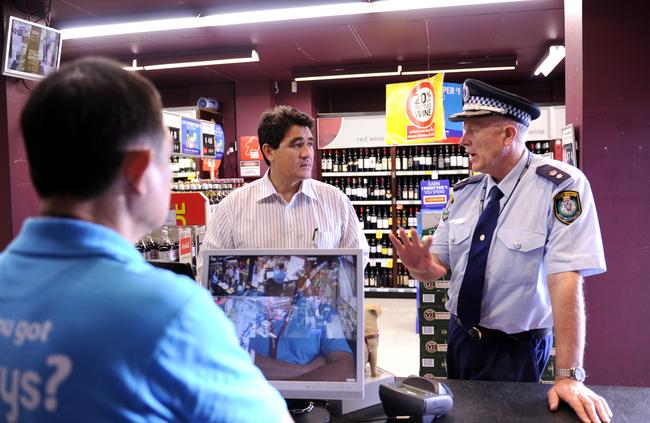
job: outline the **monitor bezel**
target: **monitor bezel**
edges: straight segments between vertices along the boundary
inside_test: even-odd
[[[57,33],[59,37],[58,44],[58,48],[56,62],[56,70],[59,70],[62,51],[62,44],[63,38],[60,30],[13,16],[9,16],[6,29],[4,33],[6,42],[2,61],[2,74],[6,76],[32,80],[42,80],[49,75],[42,75],[11,69],[8,66],[9,53],[13,32],[12,30],[16,21],[22,22],[34,26],[39,27],[45,30]]]
[[[357,335],[355,356],[356,380],[352,382],[289,381],[275,380],[267,380],[271,385],[278,389],[285,399],[311,399],[334,400],[359,399],[364,398],[364,316],[363,249],[326,249],[306,248],[304,249],[237,249],[215,250],[203,250],[201,253],[203,261],[200,278],[200,284],[208,290],[209,257],[214,255],[223,256],[344,256],[356,256],[356,279]]]

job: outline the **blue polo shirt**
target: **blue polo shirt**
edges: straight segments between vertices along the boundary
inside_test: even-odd
[[[57,218],[35,218],[26,221],[20,234],[0,256],[0,378],[4,395],[0,396],[0,420],[12,422],[152,422],[175,421],[200,422],[241,422],[280,421],[286,412],[286,405],[276,390],[267,383],[246,352],[239,347],[233,327],[206,291],[187,278],[153,267],[146,263],[134,247],[120,235],[106,227],[78,220]]]

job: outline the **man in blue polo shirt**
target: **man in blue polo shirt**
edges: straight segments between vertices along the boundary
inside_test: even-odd
[[[155,88],[143,78],[123,70],[118,63],[92,57],[70,63],[40,83],[24,108],[21,121],[33,184],[41,199],[40,216],[26,221],[20,233],[0,257],[0,420],[11,422],[129,422],[152,421],[224,422],[232,421],[290,421],[285,402],[252,363],[249,355],[239,347],[233,328],[207,292],[191,280],[148,265],[132,245],[139,237],[162,224],[168,210],[171,176],[168,161],[171,143],[161,120],[161,103]]]

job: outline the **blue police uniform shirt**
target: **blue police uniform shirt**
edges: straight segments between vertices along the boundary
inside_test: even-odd
[[[526,152],[507,176],[498,184],[487,174],[477,183],[469,184],[454,192],[435,233],[430,251],[451,269],[452,275],[446,307],[452,314],[457,314],[457,301],[465,270],[474,229],[478,221],[481,198],[496,184],[505,195],[500,201],[502,209],[492,241],[486,268],[481,309],[480,326],[512,333],[553,326],[550,296],[547,281],[547,275],[569,271],[579,271],[583,277],[607,271],[596,210],[589,182],[580,170],[567,164],[532,154],[530,164],[515,190],[517,180],[524,170],[529,156]],[[548,169],[546,177],[538,175],[535,170],[540,167]],[[559,185],[548,179],[554,179]]]
[[[267,383],[246,352],[239,347],[233,327],[206,291],[190,279],[150,266],[129,242],[109,228],[79,220],[56,218],[34,218],[26,221],[20,234],[0,256],[0,370],[3,394],[0,398],[0,420],[12,422],[155,422],[172,421],[205,422],[250,421],[280,421],[286,413],[286,404],[275,389]]]

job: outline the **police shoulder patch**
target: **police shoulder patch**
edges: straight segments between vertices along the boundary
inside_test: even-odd
[[[485,176],[484,174],[479,174],[464,179],[458,182],[454,185],[453,186],[454,191],[458,191],[462,189],[466,186],[472,184],[480,182]]]
[[[575,191],[563,191],[554,196],[554,212],[557,219],[564,224],[568,225],[575,221],[580,216],[582,211],[579,193]]]
[[[538,166],[536,169],[536,174],[550,181],[559,186],[562,183],[572,178],[570,174],[558,168],[548,164]]]

